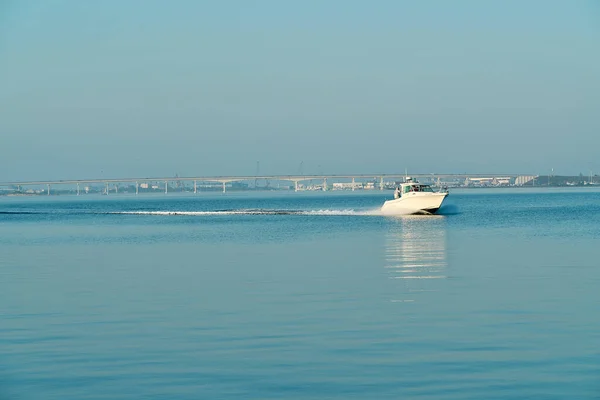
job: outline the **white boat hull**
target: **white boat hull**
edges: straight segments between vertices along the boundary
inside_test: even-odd
[[[435,214],[441,206],[448,193],[426,193],[412,192],[403,194],[401,198],[386,201],[381,208],[381,213],[384,215],[400,215],[426,213],[427,214]]]

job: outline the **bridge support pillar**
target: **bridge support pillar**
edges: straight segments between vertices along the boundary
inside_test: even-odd
[[[50,195],[50,184],[47,184],[47,195]]]
[[[115,184],[115,193],[118,194],[118,184]]]
[[[168,181],[165,181],[165,194],[169,193],[168,192]]]
[[[80,186],[78,182],[77,184],[77,196],[81,195],[80,194]]]
[[[380,182],[379,187],[380,185],[380,189],[382,192],[384,188],[384,184],[383,177],[380,177]]]
[[[298,181],[294,181],[294,189],[296,193],[299,189],[299,185],[298,187],[299,182]]]
[[[139,191],[139,185],[137,181],[135,184],[135,194],[138,195]]]
[[[355,179],[353,176],[352,181],[352,186],[351,190],[354,191],[355,189]]]
[[[194,194],[198,193],[197,192],[197,182],[198,181],[194,180]]]
[[[222,183],[222,192],[225,193],[226,191],[226,183],[224,180]]]
[[[323,181],[323,191],[326,191],[327,189],[327,178],[324,178]]]
[[[106,195],[110,194],[109,193],[109,185],[107,181],[105,184]]]

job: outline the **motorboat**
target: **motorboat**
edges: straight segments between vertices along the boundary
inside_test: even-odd
[[[434,191],[430,185],[422,184],[408,176],[403,183],[394,191],[394,199],[385,201],[380,210],[383,215],[429,214],[435,214],[441,206],[444,200],[449,194],[446,188],[439,191]]]

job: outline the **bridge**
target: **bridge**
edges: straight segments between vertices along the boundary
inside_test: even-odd
[[[220,183],[225,193],[227,183],[263,180],[272,181],[286,181],[294,184],[295,191],[299,191],[301,182],[318,180],[323,182],[322,190],[327,190],[327,181],[351,180],[351,187],[354,191],[356,181],[373,180],[378,182],[379,189],[384,190],[384,180],[404,181],[406,174],[331,174],[327,175],[322,174],[318,175],[277,175],[245,176],[241,175],[231,176],[204,176],[182,177],[157,177],[81,179],[0,182],[0,188],[15,188],[19,192],[23,187],[44,186],[49,196],[53,186],[62,185],[75,186],[77,195],[79,195],[81,185],[103,184],[108,195],[109,191],[109,185],[113,184],[114,191],[118,193],[118,183],[124,183],[135,184],[135,193],[139,194],[140,184],[154,182],[164,183],[165,194],[169,192],[169,182],[193,182],[193,190],[196,194],[198,190],[198,183]],[[430,174],[410,174],[412,178],[422,179],[439,180],[443,179],[464,180],[471,178],[481,178],[514,179],[523,174],[454,174],[450,173],[440,174],[428,173]]]

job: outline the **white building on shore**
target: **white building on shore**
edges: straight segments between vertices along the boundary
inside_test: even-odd
[[[538,177],[536,176],[518,176],[515,181],[515,185],[518,186],[522,186],[527,184],[531,182]]]

